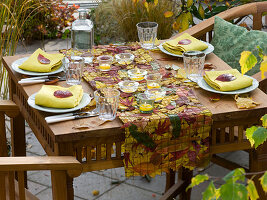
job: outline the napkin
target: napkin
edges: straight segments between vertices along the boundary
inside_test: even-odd
[[[184,34],[172,40],[167,41],[162,45],[164,49],[165,49],[171,53],[179,55],[182,55],[183,52],[188,51],[200,51],[204,50],[209,47],[203,42],[193,37],[187,33],[184,33]]]
[[[63,54],[49,54],[43,51],[39,48],[21,65],[18,67],[21,69],[29,71],[38,72],[50,72],[58,67],[62,64],[62,60],[64,56]],[[38,61],[38,59],[37,59],[39,54],[40,54],[51,61],[50,62],[49,64],[43,64]]]
[[[36,94],[35,99],[35,104],[38,105],[47,107],[58,108],[72,108],[78,105],[80,102],[83,96],[83,90],[81,85],[75,85],[68,88],[61,87],[59,86],[43,85],[40,91]],[[56,91],[68,91],[73,94],[72,95],[72,96],[61,98],[54,96],[54,92]]]
[[[253,80],[250,78],[246,76],[244,76],[236,69],[230,69],[232,70],[218,71],[206,71],[204,76],[203,77],[206,82],[213,88],[220,91],[230,91],[242,89],[252,85]],[[231,81],[225,82],[217,80],[214,80],[219,76],[223,74],[232,74],[236,79]]]

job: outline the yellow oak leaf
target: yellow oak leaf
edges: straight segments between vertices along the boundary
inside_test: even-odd
[[[192,0],[187,0],[187,8],[189,8],[193,5],[194,1]]]
[[[204,19],[205,18],[205,14],[203,6],[200,4],[199,5],[198,11],[202,19]]]
[[[166,11],[164,14],[165,18],[168,18],[173,16],[173,12],[171,11]]]
[[[264,60],[262,61],[260,66],[261,74],[261,78],[264,79],[265,77],[264,73],[267,72],[267,56],[264,56]]]
[[[244,109],[253,108],[260,104],[260,103],[253,101],[252,98],[251,98],[247,96],[242,96],[242,97],[238,95],[235,95],[236,104],[239,109]]]

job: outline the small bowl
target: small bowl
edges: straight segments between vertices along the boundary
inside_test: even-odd
[[[134,59],[134,55],[130,53],[119,53],[121,54],[116,54],[115,57],[118,63],[122,65],[126,65],[131,64]]]
[[[113,57],[108,55],[104,55],[97,57],[97,59],[99,63],[99,69],[102,71],[109,71],[111,67],[111,65],[113,61]]]
[[[142,81],[145,77],[147,75],[147,71],[143,69],[135,68],[134,69],[128,70],[128,76],[129,76],[131,80],[136,81]]]
[[[128,93],[132,93],[136,91],[138,89],[139,83],[134,81],[126,80],[124,81],[122,81],[118,83],[119,87],[122,92]]]
[[[159,89],[150,89],[145,91],[145,93],[149,98],[154,99],[155,99],[155,102],[159,102],[163,100],[162,99],[166,96],[166,91],[162,89],[158,88]]]

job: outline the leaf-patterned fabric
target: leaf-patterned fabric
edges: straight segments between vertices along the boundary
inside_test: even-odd
[[[229,65],[233,68],[242,71],[239,62],[241,52],[246,51],[255,51],[258,44],[262,48],[266,55],[267,52],[267,33],[262,31],[252,30],[248,31],[246,28],[232,24],[216,16],[214,26],[214,36],[211,43],[214,47],[214,53]],[[259,66],[258,64],[245,74],[252,75],[260,71]],[[259,56],[258,59],[259,61]]]
[[[135,55],[134,63],[128,64],[120,64],[114,61],[109,72],[101,72],[98,68],[97,58],[93,60],[93,64],[87,64],[84,70],[83,77],[91,86],[94,90],[108,87],[112,87],[118,89],[118,82],[129,79],[127,74],[127,70],[135,68],[144,69],[149,73],[157,72],[162,75],[161,88],[166,91],[166,95],[162,101],[155,104],[153,112],[149,114],[140,113],[137,100],[137,94],[142,93],[147,89],[146,80],[139,81],[139,85],[138,90],[134,93],[127,93],[121,92],[119,105],[117,115],[123,123],[123,127],[125,130],[125,144],[121,147],[124,154],[125,171],[127,177],[147,174],[152,176],[166,172],[170,169],[177,170],[182,166],[193,169],[197,166],[203,166],[208,163],[209,149],[209,134],[212,122],[211,114],[209,110],[200,103],[194,94],[192,89],[193,83],[188,83],[184,77],[178,75],[176,71],[168,70],[156,63],[146,50],[142,49],[135,43],[125,46],[116,46],[112,45],[100,46],[95,47],[92,52],[95,57],[102,55],[114,55],[118,53],[128,52]]]

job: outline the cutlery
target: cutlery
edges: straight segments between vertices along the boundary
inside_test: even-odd
[[[76,119],[86,118],[96,116],[98,116],[98,113],[95,108],[94,110],[87,112],[79,112],[69,113],[57,115],[46,117],[45,119],[47,123],[54,123],[64,121]]]
[[[65,77],[55,76],[43,76],[39,77],[36,77],[21,79],[18,83],[23,85],[30,84],[40,83],[51,84],[55,83],[59,81],[65,81],[66,79]]]

